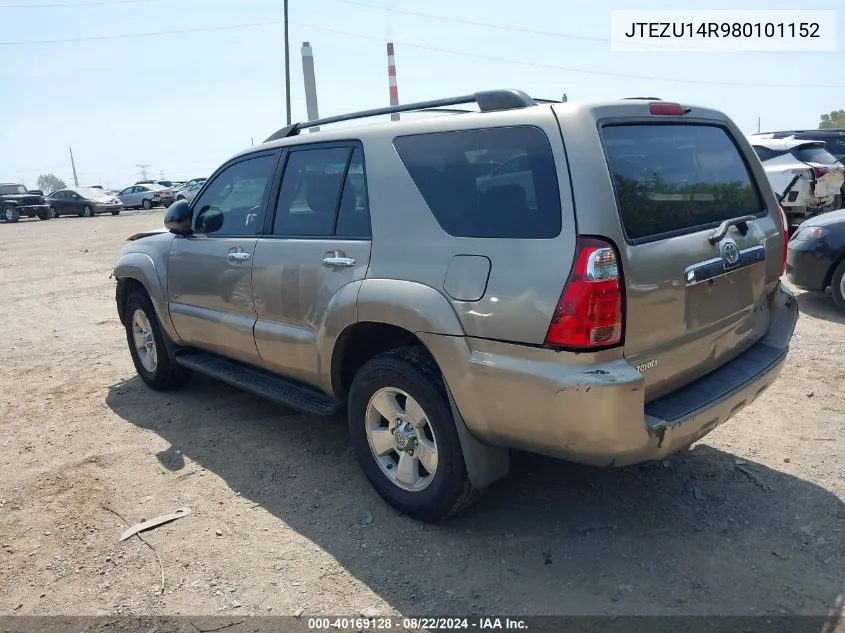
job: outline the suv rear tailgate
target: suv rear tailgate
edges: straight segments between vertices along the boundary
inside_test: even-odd
[[[630,102],[591,108],[574,117],[560,116],[573,176],[579,234],[594,234],[612,238],[620,252],[626,294],[624,356],[644,377],[647,402],[671,392],[716,369],[752,346],[769,328],[768,298],[778,278],[783,255],[782,229],[779,209],[757,158],[739,130],[720,112],[687,108],[684,116],[651,116],[648,102]],[[712,243],[719,223],[743,216],[754,216],[748,223],[730,227],[723,239]],[[573,150],[569,143],[571,136],[576,143],[599,144],[590,151]],[[579,118],[591,118],[591,125],[567,126]],[[586,212],[597,207],[612,213]]]

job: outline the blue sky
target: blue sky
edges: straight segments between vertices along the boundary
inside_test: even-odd
[[[565,91],[571,100],[596,100],[647,95],[719,108],[727,112],[746,133],[755,131],[759,115],[764,130],[816,126],[821,113],[845,107],[845,7],[840,0],[814,0],[812,7],[786,0],[701,0],[608,0],[599,4],[570,0],[290,0],[290,23],[293,119],[306,118],[299,47],[306,40],[314,49],[321,116],[388,104],[385,41],[395,41],[400,101],[422,100],[498,87],[520,88],[536,97],[557,98]],[[68,146],[73,147],[81,184],[101,184],[117,188],[138,180],[138,163],[150,164],[150,175],[184,179],[206,175],[230,155],[261,140],[285,123],[282,0],[0,0],[0,181],[23,181],[32,188],[39,173],[52,172],[71,182]],[[839,9],[837,53],[613,53],[608,42],[611,9]],[[112,39],[15,45],[9,43],[103,36]],[[797,84],[833,87],[785,88],[749,84]],[[162,31],[184,32],[144,37],[119,37]],[[227,27],[223,30],[186,32],[211,27]]]

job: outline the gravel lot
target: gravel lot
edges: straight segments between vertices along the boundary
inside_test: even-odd
[[[344,424],[304,415],[198,377],[182,390],[166,394],[150,391],[136,378],[116,314],[111,267],[125,236],[161,225],[162,211],[0,225],[0,357],[4,371],[0,394],[0,614],[470,614],[842,614],[845,585],[845,318],[824,295],[800,295],[801,316],[787,367],[778,382],[757,403],[688,452],[661,463],[616,470],[598,470],[527,455],[515,455],[512,474],[489,490],[477,506],[442,526],[424,526],[395,513],[370,489],[347,448]],[[122,543],[118,539],[128,525],[182,508],[191,508],[191,515]]]

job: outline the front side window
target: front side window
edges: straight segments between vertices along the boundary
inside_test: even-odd
[[[269,154],[240,161],[227,167],[217,175],[209,186],[194,202],[194,231],[205,234],[235,235],[256,235],[260,230],[262,214],[262,203],[266,189],[272,177],[276,156]]]
[[[561,230],[561,204],[554,159],[547,137],[539,128],[526,126],[429,133],[395,138],[394,145],[402,161],[433,215],[444,231],[455,237],[545,239],[557,237]]]

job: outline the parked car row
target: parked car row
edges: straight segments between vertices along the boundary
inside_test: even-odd
[[[124,209],[139,208],[148,210],[158,206],[168,206],[178,199],[191,201],[207,178],[195,178],[187,182],[167,181],[142,181],[121,190],[105,189],[100,185],[59,189],[45,196],[42,190],[28,190],[23,184],[11,183],[0,183],[0,216],[4,222],[16,222],[22,217],[37,217],[43,221],[64,215],[76,215],[89,218],[104,213],[118,214]]]

